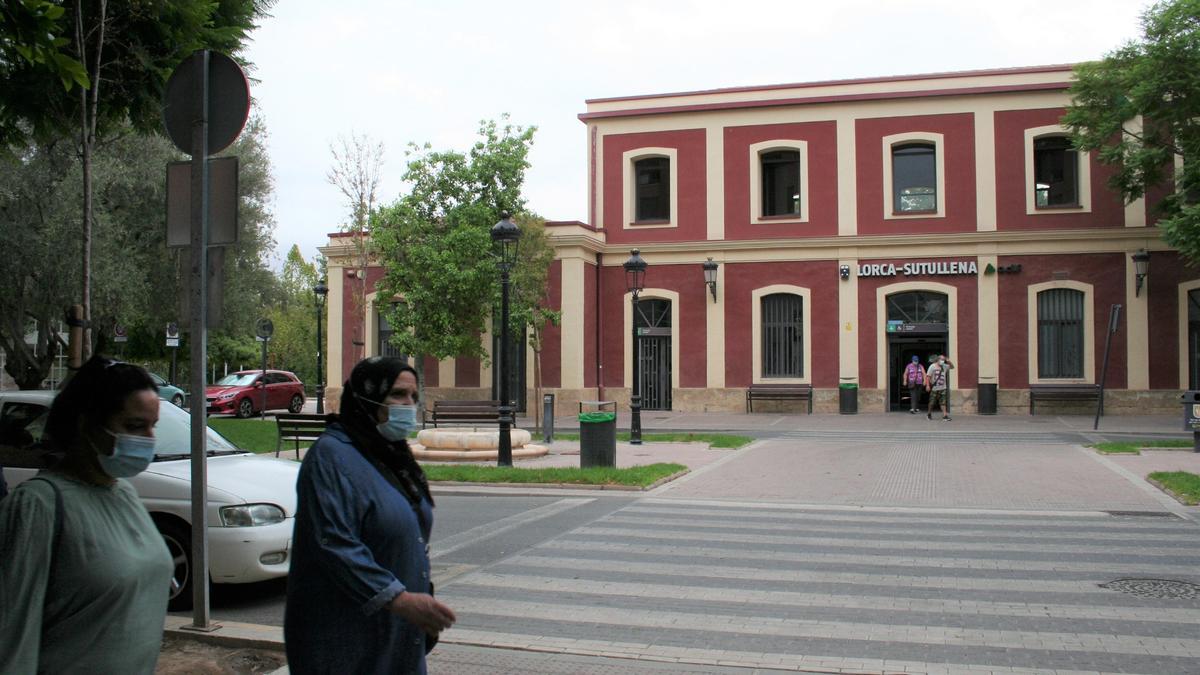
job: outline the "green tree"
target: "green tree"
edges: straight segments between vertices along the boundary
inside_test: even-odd
[[[540,402],[542,391],[542,364],[543,340],[546,327],[560,323],[562,313],[550,307],[548,279],[550,267],[554,259],[554,250],[545,229],[544,219],[531,214],[523,214],[514,220],[521,231],[519,246],[520,258],[513,272],[510,318],[512,331],[519,331],[521,326],[527,326],[528,343],[534,354],[534,376],[535,400]],[[534,425],[540,425],[541,407],[534,405]]]
[[[0,257],[0,344],[7,354],[6,369],[23,387],[37,387],[45,379],[57,350],[59,323],[78,286],[80,269],[64,251],[73,251],[78,240],[78,194],[81,170],[71,143],[63,141],[31,146],[17,157],[0,162],[0,248],[22,254]],[[166,249],[163,222],[166,164],[182,157],[162,136],[138,134],[127,127],[102,148],[96,157],[96,238],[94,326],[107,335],[118,321],[128,329],[131,341],[123,347],[125,358],[160,364],[170,360],[162,332],[166,322],[179,321],[180,272],[186,270],[186,251]],[[226,153],[239,155],[239,241],[225,253],[224,326],[210,333],[210,353],[213,363],[252,363],[256,347],[253,337],[253,322],[280,298],[279,282],[266,264],[273,249],[273,218],[269,209],[273,187],[265,145],[266,128],[255,116],[241,137]],[[31,348],[25,344],[26,334],[36,335]]]
[[[131,0],[76,0],[62,4],[62,15],[48,8],[47,15],[55,14],[51,28],[63,31],[49,39],[65,56],[83,64],[85,72],[76,84],[65,89],[57,83],[62,77],[35,58],[9,62],[0,71],[0,90],[5,92],[4,104],[0,106],[0,130],[9,134],[0,140],[8,149],[25,147],[29,139],[26,130],[38,141],[75,135],[82,169],[82,225],[79,241],[81,280],[80,303],[83,307],[85,323],[92,320],[92,265],[94,218],[93,191],[93,158],[100,140],[113,128],[128,124],[140,131],[161,129],[161,98],[166,79],[173,68],[195,49],[207,48],[233,54],[240,51],[258,19],[264,16],[274,0],[219,0],[211,3],[176,0],[148,3]],[[85,340],[85,353],[91,349]]]
[[[316,264],[305,261],[297,245],[293,245],[287,256],[280,278],[280,300],[267,311],[275,329],[269,347],[269,360],[274,367],[294,372],[306,384],[316,384],[316,325],[317,319],[313,289],[317,280]]]
[[[379,287],[381,296],[402,298],[387,315],[393,330],[392,343],[404,353],[441,359],[459,356],[485,356],[480,340],[499,291],[497,266],[491,254],[490,230],[503,210],[520,214],[526,205],[521,191],[535,128],[510,125],[506,117],[500,121],[482,121],[478,140],[468,152],[431,150],[430,146],[410,146],[410,159],[404,179],[412,188],[395,202],[381,209],[372,221],[371,244],[386,273]],[[415,360],[423,384],[423,358]]]
[[[1062,122],[1071,129],[1074,146],[1083,151],[1096,151],[1099,161],[1117,168],[1109,186],[1120,192],[1127,203],[1144,196],[1149,188],[1174,182],[1175,190],[1157,205],[1165,239],[1191,261],[1200,261],[1200,111],[1200,0],[1175,0],[1153,4],[1142,16],[1142,36],[1105,56],[1104,60],[1078,65],[1070,92],[1072,101]],[[1176,160],[1182,160],[1182,168],[1175,172]],[[1140,115],[1143,124],[1135,124]]]
[[[15,62],[23,62],[27,65],[44,67],[49,73],[59,78],[63,86],[68,89],[74,85],[85,87],[89,85],[86,70],[82,64],[65,53],[64,49],[70,41],[62,36],[65,11],[63,7],[49,0],[3,0],[0,4],[0,69],[8,67]],[[20,129],[12,129],[11,134],[20,135]],[[0,137],[6,136],[6,130],[0,128]]]

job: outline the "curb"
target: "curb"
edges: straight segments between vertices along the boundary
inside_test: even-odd
[[[439,486],[450,487],[484,487],[559,489],[604,491],[643,492],[654,489],[664,484],[677,479],[689,473],[692,469],[685,469],[662,478],[647,486],[617,485],[606,484],[552,483],[523,482],[519,483],[495,482],[434,481],[430,481],[431,489]]]
[[[168,636],[227,647],[251,648],[284,651],[283,627],[223,621],[219,622],[212,622],[214,629],[210,631],[199,630],[191,628],[192,620],[181,616],[167,615],[164,625],[164,636]]]

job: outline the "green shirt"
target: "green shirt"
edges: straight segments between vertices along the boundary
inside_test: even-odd
[[[53,481],[63,492],[62,532],[55,544],[56,501],[53,487],[42,480],[25,481],[0,502],[0,673],[153,673],[159,655],[173,564],[165,544],[131,485],[122,479],[108,487],[93,486],[51,471],[41,471],[38,476]]]

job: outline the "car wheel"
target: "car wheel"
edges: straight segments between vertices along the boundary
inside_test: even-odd
[[[253,405],[250,399],[248,397],[243,399],[238,403],[237,413],[237,417],[244,419],[251,417],[253,413]]]
[[[176,394],[172,397],[171,402],[177,407],[182,408],[184,404],[184,400],[182,394]]]
[[[183,611],[191,609],[193,604],[193,582],[191,546],[191,533],[189,527],[169,521],[156,521],[156,525],[166,544],[172,560],[173,569],[168,608],[171,611]]]
[[[303,407],[304,401],[304,397],[296,393],[292,398],[288,408],[291,413],[300,413]]]

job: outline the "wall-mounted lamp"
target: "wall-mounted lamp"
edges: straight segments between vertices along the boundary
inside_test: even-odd
[[[1135,278],[1135,297],[1139,297],[1140,291],[1149,272],[1150,253],[1144,249],[1140,249],[1130,256],[1134,264]]]
[[[719,264],[715,262],[710,256],[703,264],[705,283],[708,287],[712,295],[714,303],[717,301],[717,272]]]
[[[841,265],[839,268],[839,275],[842,280],[848,280],[850,276],[850,265]]]

